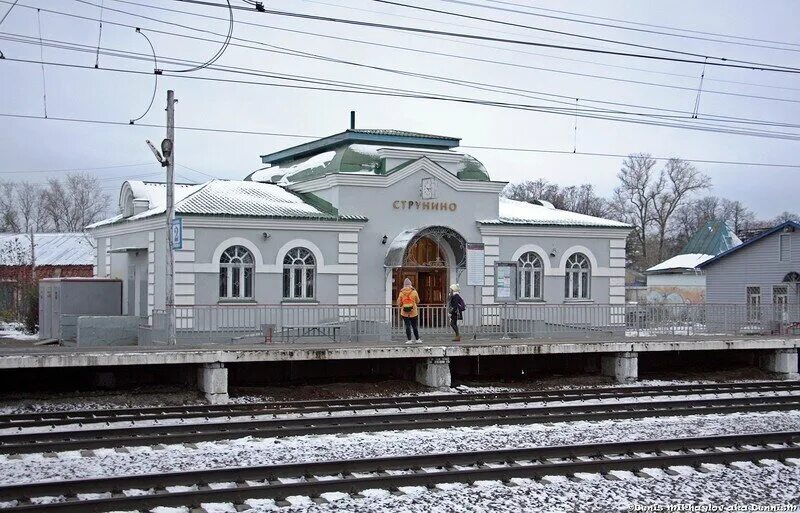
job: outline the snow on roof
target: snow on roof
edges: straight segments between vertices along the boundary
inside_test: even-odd
[[[166,183],[160,182],[130,180],[126,182],[130,187],[135,199],[147,199],[151,209],[156,207],[165,208],[166,202]],[[198,189],[199,185],[193,184],[183,184],[175,183],[175,202],[180,200]]]
[[[499,201],[499,219],[479,221],[484,224],[504,224],[537,225],[580,226],[594,227],[621,228],[629,229],[631,227],[625,223],[554,208],[547,206],[537,205],[522,201],[513,200],[500,196]]]
[[[212,180],[201,184],[184,187],[180,195],[176,188],[175,214],[225,215],[236,216],[280,217],[315,219],[362,219],[354,216],[339,216],[322,210],[305,201],[300,197],[275,184],[247,181]],[[156,207],[126,218],[120,215],[90,225],[86,228],[95,228],[126,220],[134,221],[165,213],[165,199],[156,198]],[[163,187],[160,190],[165,197],[166,191]]]
[[[84,233],[35,233],[34,237],[35,265],[42,266],[90,265],[94,264],[94,242]],[[29,265],[31,261],[30,250],[30,234],[0,234],[0,265]]]
[[[659,272],[675,270],[694,270],[697,266],[714,257],[713,255],[694,253],[688,254],[679,254],[656,265],[646,270],[646,272]]]
[[[250,176],[250,180],[257,181],[270,181],[275,175],[282,175],[278,183],[287,184],[292,182],[291,177],[296,174],[314,168],[327,166],[333,159],[336,155],[336,151],[327,151],[310,157],[287,167],[279,167],[277,166],[264,168],[255,172]]]

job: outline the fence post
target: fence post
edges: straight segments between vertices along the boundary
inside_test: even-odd
[[[508,322],[506,309],[507,305],[506,303],[502,303],[501,308],[501,321],[503,325],[503,339],[509,339],[508,330]]]

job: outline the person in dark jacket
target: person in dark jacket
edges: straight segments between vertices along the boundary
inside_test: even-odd
[[[455,334],[453,341],[457,342],[461,340],[458,325],[458,321],[463,319],[463,313],[466,308],[465,302],[460,295],[460,287],[456,282],[450,286],[449,308],[448,308],[450,316],[450,324]]]

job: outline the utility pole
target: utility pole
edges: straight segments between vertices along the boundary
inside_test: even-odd
[[[30,238],[31,260],[31,274],[32,284],[35,288],[36,284],[36,267],[35,252],[34,231],[32,227],[30,229]]]
[[[146,143],[162,167],[166,167],[166,207],[165,211],[166,225],[166,258],[165,309],[167,326],[166,327],[168,344],[176,345],[176,320],[174,300],[174,264],[173,227],[175,210],[174,205],[174,104],[178,102],[174,97],[174,90],[167,90],[167,109],[166,138],[161,141],[161,152],[147,139]]]
[[[166,261],[166,300],[168,339],[168,344],[176,345],[176,320],[174,300],[174,255],[172,229],[174,218],[174,111],[175,98],[173,90],[167,90],[167,113],[166,138],[162,143],[162,153],[167,164],[166,217],[167,256]]]

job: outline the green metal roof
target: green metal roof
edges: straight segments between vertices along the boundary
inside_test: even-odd
[[[453,148],[459,146],[460,138],[387,129],[349,129],[344,132],[292,147],[269,154],[260,156],[264,164],[277,164],[288,161],[292,161],[329,150],[342,145],[358,143],[394,146],[406,146],[445,149]]]
[[[717,255],[741,244],[741,240],[736,235],[727,225],[724,221],[712,220],[694,234],[681,251],[680,254],[694,254]]]
[[[346,143],[296,159],[285,161],[251,173],[245,180],[286,184],[306,181],[337,173],[349,174],[384,175],[391,174],[407,166],[416,159],[411,160],[387,170],[386,158],[380,155],[380,149],[398,147],[398,145],[390,144],[377,145],[373,144]],[[459,157],[456,175],[460,180],[490,181],[488,173],[482,163],[470,155],[453,152],[447,149],[416,147],[422,151],[442,153]],[[401,148],[410,149],[414,147],[402,145]]]

